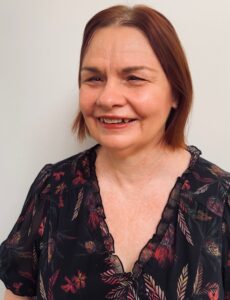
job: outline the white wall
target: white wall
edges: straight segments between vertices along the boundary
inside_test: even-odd
[[[129,1],[83,0],[0,0],[0,128],[1,132],[0,163],[1,167],[0,178],[1,189],[0,236],[1,241],[6,237],[20,211],[29,187],[37,173],[45,163],[57,161],[76,153],[92,144],[92,140],[82,145],[76,141],[70,130],[73,118],[77,109],[77,77],[78,57],[82,36],[83,28],[86,22],[95,12],[114,4],[131,4],[142,3],[151,5],[166,15],[173,23],[183,43],[190,64],[195,90],[194,107],[189,127],[188,144],[194,144],[201,148],[204,156],[226,169],[230,170],[230,142],[229,138],[230,90],[230,0],[193,0]]]

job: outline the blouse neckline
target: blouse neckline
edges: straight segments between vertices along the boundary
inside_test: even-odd
[[[91,166],[91,170],[90,174],[94,184],[97,207],[98,216],[100,220],[100,226],[101,234],[103,239],[104,247],[111,257],[113,261],[117,261],[116,262],[117,267],[115,271],[120,274],[134,279],[139,277],[145,264],[147,264],[153,253],[159,245],[165,234],[167,230],[170,230],[170,224],[172,221],[179,203],[179,195],[182,189],[184,183],[188,174],[192,171],[201,154],[201,152],[197,147],[193,146],[187,146],[187,151],[189,151],[191,155],[190,161],[188,166],[186,170],[177,178],[173,187],[172,188],[165,206],[162,212],[161,218],[156,228],[156,230],[145,245],[142,248],[139,254],[138,258],[134,264],[132,270],[129,272],[125,272],[123,264],[120,258],[116,255],[115,250],[114,239],[110,232],[109,228],[106,221],[106,217],[104,208],[100,192],[99,182],[96,173],[96,168],[97,148],[101,146],[98,144],[92,148],[92,154],[90,157],[91,161],[90,166]]]

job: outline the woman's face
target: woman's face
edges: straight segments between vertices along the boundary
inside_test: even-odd
[[[157,145],[164,135],[166,121],[172,107],[176,108],[176,103],[173,98],[170,85],[160,64],[148,41],[141,31],[135,28],[122,26],[112,26],[98,30],[94,35],[83,60],[81,72],[80,101],[80,108],[85,120],[87,126],[91,135],[99,144],[112,150],[129,150],[134,151],[144,147],[152,147]]]

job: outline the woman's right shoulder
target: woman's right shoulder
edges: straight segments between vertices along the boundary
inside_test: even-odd
[[[35,181],[37,181],[37,187],[45,181],[49,180],[52,189],[57,188],[57,185],[63,184],[67,189],[71,189],[77,186],[75,185],[80,185],[84,182],[90,177],[92,168],[94,168],[94,164],[96,156],[96,149],[97,145],[90,148],[71,156],[59,161],[55,163],[51,163],[47,164],[42,168],[37,177]]]

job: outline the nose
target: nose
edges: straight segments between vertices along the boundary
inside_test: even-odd
[[[114,80],[107,80],[103,86],[102,85],[101,90],[99,94],[98,95],[96,102],[97,105],[105,109],[110,109],[114,107],[116,107],[123,106],[125,103],[125,97],[123,94],[121,85]]]

